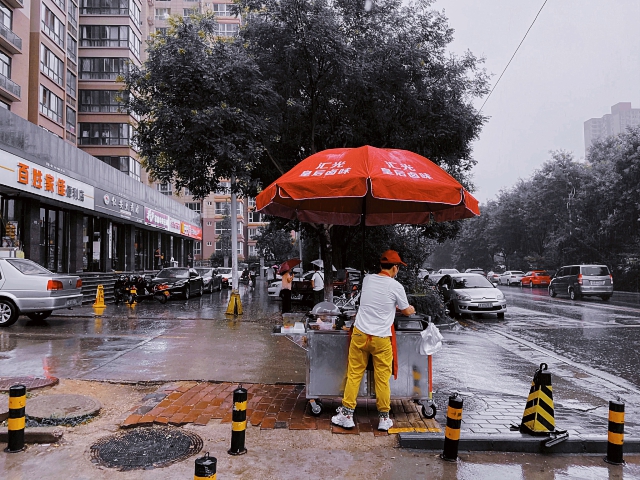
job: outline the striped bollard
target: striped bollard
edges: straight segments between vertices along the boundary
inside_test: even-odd
[[[240,385],[238,388],[233,391],[232,433],[231,447],[228,453],[232,455],[241,455],[246,453],[247,451],[245,447],[245,435],[247,420],[246,421],[247,395],[247,390]]]
[[[449,397],[445,434],[444,447],[441,457],[443,460],[455,462],[457,459],[462,415],[463,399],[455,393]]]
[[[625,464],[623,457],[624,425],[624,403],[620,402],[610,401],[609,404],[608,431],[607,455],[604,460],[608,463],[616,465],[620,465]]]
[[[9,408],[8,429],[8,445],[4,452],[13,453],[19,452],[24,450],[25,411],[26,403],[26,386],[22,385],[15,385],[10,387],[9,392]]]
[[[200,480],[209,479],[216,480],[217,460],[215,457],[210,457],[209,452],[205,452],[205,456],[195,459],[195,467],[194,480]]]

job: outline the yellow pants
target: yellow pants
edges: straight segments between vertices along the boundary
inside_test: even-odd
[[[373,356],[374,377],[376,397],[376,404],[378,412],[390,412],[390,389],[389,382],[392,372],[393,355],[391,337],[379,337],[367,335],[354,327],[349,350],[347,377],[343,400],[343,406],[355,410],[357,402],[357,397],[361,381],[368,363],[369,355]]]

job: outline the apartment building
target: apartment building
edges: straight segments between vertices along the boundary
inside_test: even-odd
[[[630,126],[640,126],[640,108],[632,108],[631,102],[621,102],[612,106],[610,114],[606,114],[600,118],[593,118],[584,122],[584,131],[585,153],[587,153],[593,142],[603,137],[619,134],[623,132]]]

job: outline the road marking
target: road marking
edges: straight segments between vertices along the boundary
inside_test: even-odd
[[[471,320],[469,321],[479,326],[483,326],[495,334],[500,335],[510,340],[525,346],[529,348],[568,365],[585,372],[585,373],[610,383],[618,387],[633,393],[640,395],[640,390],[636,386],[621,378],[582,364],[576,362],[529,341],[487,325],[480,324],[475,321]]]

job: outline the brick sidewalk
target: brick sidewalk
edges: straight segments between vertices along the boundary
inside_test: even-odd
[[[350,430],[331,425],[330,419],[340,404],[340,398],[323,401],[323,411],[319,417],[311,415],[304,385],[242,384],[248,393],[247,414],[248,424],[263,429],[283,428],[293,430],[330,430],[334,433],[355,434],[370,432],[377,436],[389,434],[377,431],[378,416],[374,399],[361,399],[356,410],[355,419],[356,427]],[[233,391],[238,387],[238,383],[214,383],[204,382],[195,384],[171,385],[163,387],[155,393],[144,397],[145,403],[134,408],[122,424],[122,428],[157,424],[164,425],[169,424],[178,426],[190,423],[198,425],[206,425],[211,419],[219,419],[223,423],[231,423],[232,415]],[[391,416],[394,420],[394,428],[388,433],[397,433],[401,431],[442,432],[439,424],[434,420],[429,420],[422,417],[415,403],[409,400],[392,400]]]

